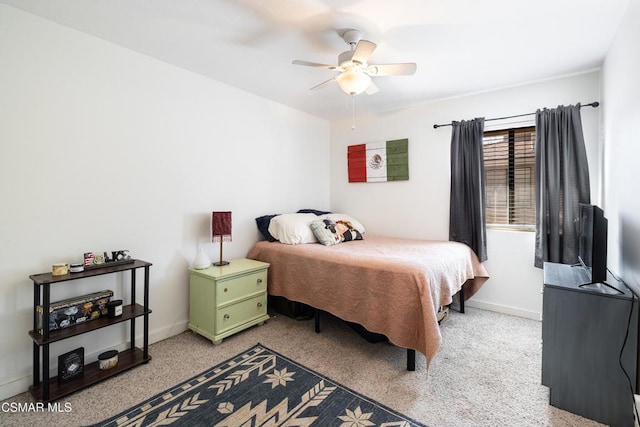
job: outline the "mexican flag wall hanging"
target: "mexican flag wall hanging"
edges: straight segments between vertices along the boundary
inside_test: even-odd
[[[408,139],[392,140],[348,146],[348,172],[349,182],[379,182],[409,180],[408,163]]]

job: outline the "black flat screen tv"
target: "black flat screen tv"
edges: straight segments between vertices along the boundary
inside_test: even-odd
[[[607,233],[608,223],[605,217],[602,209],[595,205],[587,204],[580,204],[579,241],[579,253],[578,260],[587,273],[592,283],[606,283],[607,275]]]

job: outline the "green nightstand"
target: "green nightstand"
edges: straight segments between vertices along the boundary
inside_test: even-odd
[[[205,269],[190,269],[190,319],[188,327],[193,331],[211,340],[217,346],[225,338],[254,325],[260,325],[270,318],[267,314],[267,277],[268,263],[246,259],[237,259],[224,266],[211,266]]]

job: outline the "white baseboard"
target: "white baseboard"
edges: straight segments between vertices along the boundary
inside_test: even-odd
[[[29,376],[17,379],[5,384],[0,385],[0,400],[4,400],[22,393],[26,392],[32,383],[32,377],[30,374]]]
[[[492,303],[472,299],[465,302],[465,306],[478,308],[490,311],[507,314],[530,319],[538,321],[541,321],[541,313],[539,312],[526,310],[519,308],[508,306]]]
[[[149,340],[150,344],[152,344],[174,336],[180,334],[188,329],[188,319],[174,323],[173,325],[167,326],[163,328],[150,331]],[[139,338],[140,340],[143,338]]]
[[[26,392],[33,382],[31,374],[0,385],[0,400],[4,400],[22,393]],[[188,327],[188,320],[185,320],[158,330],[150,331],[149,340],[150,344],[169,338],[185,331]],[[85,355],[85,359],[86,363],[90,363],[96,360],[99,354],[107,349],[103,349]],[[108,349],[115,349],[122,351],[130,347],[129,342],[124,342],[117,345],[108,347]],[[141,346],[143,342],[143,335],[136,333],[136,343],[137,347]],[[50,366],[50,376],[55,376],[57,373],[57,365]],[[50,360],[55,363],[53,359]]]

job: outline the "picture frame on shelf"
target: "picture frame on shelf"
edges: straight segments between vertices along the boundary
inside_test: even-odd
[[[84,373],[84,347],[79,347],[79,348],[63,354],[58,357],[58,383],[66,383],[81,377]]]

